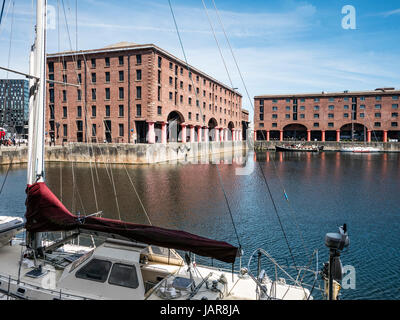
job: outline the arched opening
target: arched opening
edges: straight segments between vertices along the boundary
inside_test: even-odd
[[[168,116],[167,121],[167,142],[175,142],[182,141],[180,137],[180,134],[182,130],[181,124],[184,123],[185,120],[183,116],[180,112],[176,111],[172,111]]]
[[[299,124],[292,124],[288,125],[283,128],[284,134],[284,140],[302,141],[302,140],[306,141],[307,139],[307,129],[308,128],[303,125]]]
[[[216,128],[218,124],[215,118],[211,118],[208,123],[209,133],[209,141],[216,141],[216,132],[215,128]]]
[[[367,129],[364,125],[356,123],[352,123],[354,124],[347,124],[341,127],[340,132],[340,140],[343,141],[366,141],[367,135]]]
[[[235,127],[234,128],[234,124],[231,120],[231,122],[229,122],[228,127],[228,140],[231,141],[233,140],[233,131]]]

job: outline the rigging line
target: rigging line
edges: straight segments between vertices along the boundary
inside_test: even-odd
[[[272,202],[282,231],[285,238],[291,257],[296,268],[297,270],[297,267],[295,259],[291,248],[284,228],[280,217],[274,200],[268,183],[265,175],[263,170],[262,169],[261,164],[259,164],[265,182]],[[230,49],[236,65],[246,90],[246,92],[250,101],[251,101],[249,93],[246,86],[241,72],[229,41],[228,41]],[[214,30],[212,27],[212,23],[211,23],[210,19],[208,19],[211,27],[212,28],[214,33],[214,37],[217,43],[218,47],[219,47],[218,41],[216,38]],[[208,17],[209,18],[206,7],[205,6],[204,0],[202,0],[202,2]],[[218,13],[218,18],[221,25],[222,26],[223,26],[222,22],[220,18]],[[223,27],[225,37],[228,40],[228,38],[226,34],[225,30]],[[214,0],[213,3],[216,9],[216,5]],[[224,59],[221,52],[221,56],[223,60],[225,60]],[[228,69],[227,71],[229,77],[230,78]],[[286,191],[283,192],[286,194]]]
[[[267,186],[269,194],[274,206],[276,215],[277,215],[281,229],[284,235],[290,253],[297,270],[296,262],[286,235],[286,233],[284,229],[278,212],[275,203],[268,183],[260,164],[260,168]],[[216,41],[218,48],[220,49],[220,47],[213,28],[205,5],[204,0],[202,0],[203,5],[208,18],[208,20],[213,31],[214,37]],[[226,66],[224,58],[222,54],[221,49],[220,53],[225,66],[226,67]],[[236,65],[241,75],[241,73],[237,63],[236,59],[234,57],[236,64]],[[231,46],[229,44],[232,54],[233,58],[234,56],[233,51]],[[227,74],[228,72],[228,77],[230,78],[229,72],[226,68]],[[226,35],[225,29],[224,28],[224,33],[226,38],[228,39]],[[246,86],[246,91],[250,100],[252,99],[250,99]],[[216,8],[215,2],[213,0],[214,6]],[[220,22],[222,26],[222,23],[220,19],[219,19]],[[244,83],[243,79],[242,77],[242,80]]]
[[[71,160],[72,177],[73,181],[72,186],[73,187],[72,194],[72,212],[75,213],[75,181],[74,166],[74,162],[72,161]],[[72,153],[71,150],[71,146],[69,147],[70,151],[70,155]]]
[[[254,112],[254,106],[245,82],[237,60],[230,42],[223,24],[218,10],[216,4],[214,0],[212,0],[217,16],[220,25],[223,31],[226,40],[237,69],[244,87],[251,106]],[[289,200],[288,200],[286,191],[284,188],[280,178],[279,174],[277,174],[278,177],[284,192],[284,193],[289,205]],[[298,227],[297,220],[296,222],[296,226],[301,237],[303,240],[302,234]],[[276,173],[277,172],[276,168],[276,164],[273,158],[273,162]],[[266,179],[264,173],[263,174],[263,175],[266,181]],[[204,0],[202,0],[202,1],[204,5]],[[293,209],[291,206],[289,208]],[[272,196],[271,194],[271,198],[272,200]],[[261,169],[261,164],[260,167]]]
[[[233,58],[235,64],[239,74],[242,82],[245,89],[246,93],[251,105],[253,105],[253,102],[248,91],[247,86],[245,83],[241,70],[240,70],[238,62],[235,55],[228,37],[221,19],[217,8],[214,0],[212,0],[217,16],[219,23],[222,29],[226,40]]]
[[[90,158],[90,168],[91,172],[92,184],[94,195],[96,206],[96,210],[99,211],[96,188],[95,185],[93,173],[92,161]],[[69,41],[71,51],[73,50],[72,45],[71,37],[70,34],[69,29],[66,12],[65,9],[64,1],[62,0],[63,10],[66,28],[67,28],[67,33]],[[84,126],[86,127],[85,134],[86,140],[88,143],[88,148],[89,152],[91,147],[92,153],[93,155],[94,153],[93,144],[89,142],[89,138],[88,134],[87,125]],[[77,80],[78,78],[78,73],[75,67],[76,65],[76,58],[73,54],[72,59],[74,63],[74,69],[76,74]],[[84,98],[85,106],[85,119],[87,122],[87,117],[86,98],[86,94]],[[98,166],[95,166],[96,174],[98,178],[97,167]],[[89,121],[91,125],[92,123],[91,119],[90,118]],[[87,75],[88,74],[85,74],[85,79]],[[64,55],[63,57],[63,62],[64,60]],[[69,7],[69,3],[68,1],[68,5]],[[86,64],[86,59],[85,62]],[[111,182],[111,177],[110,180]]]
[[[11,21],[10,38],[9,44],[8,61],[8,68],[10,68],[11,57],[12,45],[13,34],[14,16],[15,3],[16,2],[12,1],[12,16]],[[7,80],[9,76],[9,72],[7,72]]]
[[[147,218],[150,225],[152,226],[152,224],[149,216],[145,208],[143,203],[142,203],[141,199],[133,182],[125,164],[124,163],[124,167],[131,184],[139,201],[144,212]]]
[[[30,31],[28,51],[28,56],[30,56],[31,51],[31,47],[33,43],[34,24],[34,0],[32,0],[31,3],[31,8],[30,25]]]
[[[293,254],[284,228],[283,229],[283,225],[277,209],[275,201],[272,195],[272,193],[269,184],[267,180],[264,172],[260,163],[259,162],[259,166],[264,179],[265,184],[266,184],[269,195],[273,205],[274,209],[276,215],[285,239],[287,245],[292,259],[295,267],[298,272],[298,267],[297,267],[295,259]]]
[[[114,194],[114,195],[116,203],[117,211],[119,216],[119,220],[122,221],[120,210],[117,194],[115,184],[113,175],[112,170],[111,168],[111,171],[112,183]],[[126,225],[124,225],[125,227],[126,229]]]
[[[94,178],[93,174],[92,161],[90,156],[90,167],[92,183],[94,196],[95,200],[96,208],[96,212],[99,212],[99,208],[98,203],[96,190]]]
[[[179,30],[175,16],[172,5],[170,0],[168,0],[169,5],[178,37],[180,44],[185,60],[189,73],[190,75],[190,66],[188,62],[185,50],[183,44],[182,38],[181,38]],[[216,168],[219,176],[220,177],[219,181],[224,194],[225,199],[231,219],[239,246],[241,249],[241,244],[239,236],[237,232],[235,224],[231,210],[229,204],[224,187],[222,183],[222,181],[218,164],[216,164]],[[204,127],[205,125],[205,121],[200,105],[198,105],[202,119]],[[193,77],[190,77],[192,84],[193,88],[195,88],[194,84]],[[194,90],[196,99],[196,102],[198,99],[197,90]]]
[[[8,16],[9,11],[11,4],[11,0],[10,0],[8,4],[7,9],[5,13],[5,16],[3,13],[4,19],[1,20],[6,20],[6,19]],[[0,33],[1,35],[2,26],[0,23]]]
[[[63,180],[62,171],[62,164],[60,164],[60,201],[63,202],[63,190],[62,185],[63,181],[62,178]]]
[[[75,191],[77,193],[80,204],[83,211],[84,215],[86,215],[86,210],[84,205],[83,202],[81,195],[81,192],[80,194],[79,189],[76,183],[76,179],[75,182],[75,186],[76,184]]]
[[[300,283],[303,283],[303,281],[307,273],[307,270],[309,270],[312,263],[313,263],[314,257],[316,253],[316,251],[314,251],[311,257],[307,266],[306,265],[304,271],[303,275],[300,280]],[[301,268],[298,275],[299,278],[301,274]]]
[[[89,72],[88,61],[87,63],[86,55],[83,53],[81,53],[81,54],[83,58],[85,69],[85,79],[87,79],[87,76]],[[86,92],[84,95],[85,115],[87,120],[89,120],[89,124],[93,124],[91,119],[87,119],[87,106],[86,108],[87,102],[87,101]],[[110,183],[112,183],[111,178],[110,171],[109,173],[108,163],[106,162],[104,162],[105,168],[110,181]],[[105,152],[104,154],[99,145],[98,147],[100,152],[103,157],[105,157]],[[93,154],[94,154],[94,149],[93,144],[88,143],[91,146]],[[95,169],[97,177],[98,180],[98,176],[97,167],[95,164]],[[91,77],[89,77],[91,85],[95,85],[94,84],[92,80]],[[78,77],[78,74],[76,70],[75,70],[76,73]],[[96,136],[96,140],[98,143],[98,140]],[[112,170],[111,167],[111,163],[110,166],[110,170]],[[86,130],[87,132],[87,128],[86,126]]]
[[[13,163],[14,159],[14,155],[17,150],[17,143],[15,146],[15,152],[13,153],[12,154],[10,163],[7,169],[6,175],[3,181],[0,191],[0,195],[2,194],[3,190],[8,178],[10,170],[11,170]],[[13,0],[12,15],[11,29],[10,36],[9,50],[8,59],[8,69],[10,66],[10,59],[11,55],[12,39],[13,32],[14,12],[14,2]],[[8,85],[4,89],[8,91],[10,87],[10,86],[9,82]],[[7,80],[8,78],[9,73],[7,71]],[[4,8],[4,4],[3,2],[3,6]],[[5,102],[4,105],[5,107]]]
[[[71,162],[72,174],[73,182],[73,186],[72,205],[72,212],[75,213],[77,208],[75,202],[75,197],[77,193],[79,201],[80,202],[82,211],[83,211],[84,215],[86,215],[86,211],[84,206],[83,203],[78,187],[76,183],[75,175],[74,162],[74,158]],[[71,144],[69,147],[69,157],[72,153],[71,148],[72,150]]]
[[[207,7],[206,6],[204,0],[201,0],[206,14],[215,40],[224,65],[226,71],[232,88],[234,88],[232,80],[230,75],[224,58],[222,52],[218,39],[217,39],[215,31],[208,13]]]
[[[223,191],[225,199],[228,209],[231,219],[234,229],[237,240],[240,248],[242,247],[240,241],[236,227],[231,210],[228,199],[226,193],[223,183],[222,178],[220,172],[220,170],[217,170],[221,187]],[[218,168],[218,165],[217,166]]]
[[[76,51],[78,51],[78,0],[76,0],[75,3],[75,16],[76,32]]]
[[[0,191],[0,195],[2,194],[3,190],[4,187],[8,178],[9,173],[12,167],[13,162],[13,158],[12,156],[11,162],[8,167],[6,173],[6,175],[3,181]]]
[[[58,52],[62,51],[61,50],[60,45],[60,0],[57,0],[57,25],[58,39],[57,37]],[[60,58],[59,56],[59,60],[60,62]]]
[[[294,223],[298,232],[300,236],[303,248],[305,251],[306,255],[309,255],[309,249],[307,245],[305,243],[303,236],[303,234],[300,229],[299,226],[295,212],[295,211],[290,201],[285,188],[283,184],[283,182],[279,174],[277,174],[278,180],[283,190],[284,196],[287,203],[291,212],[295,213],[292,215],[294,219]],[[272,161],[274,168],[274,169],[276,173],[278,172],[275,161]]]
[[[90,151],[93,156],[95,155],[93,146],[93,142],[89,139],[89,133],[87,129],[87,127],[85,131],[86,140],[88,143],[89,159],[91,174],[93,190],[95,199],[97,212],[99,211],[99,209],[97,197],[97,193],[95,185],[94,177],[93,172],[92,160],[92,156],[90,156]],[[96,174],[97,180],[99,183],[99,181],[96,162],[94,161],[95,172]],[[89,121],[91,125],[92,123],[91,119],[90,118]]]
[[[4,10],[6,0],[3,0],[2,9],[1,8],[0,19],[0,26],[2,21]]]
[[[259,166],[265,182],[271,200],[277,217],[280,227],[285,239],[286,244],[289,250],[289,252],[294,264],[294,266],[297,272],[300,272],[301,269],[298,268],[291,248],[288,239],[284,228],[279,215],[270,187],[263,170],[261,164],[259,162]],[[302,284],[300,282],[300,285],[306,295],[306,292]],[[287,291],[285,294],[286,295]]]

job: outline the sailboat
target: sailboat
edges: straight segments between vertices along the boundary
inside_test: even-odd
[[[234,263],[237,258],[242,259],[243,250],[228,243],[202,237],[182,231],[130,223],[97,217],[96,214],[84,217],[72,214],[51,191],[45,183],[44,148],[44,114],[46,73],[45,42],[46,0],[37,0],[36,38],[30,56],[30,107],[27,181],[26,222],[19,220],[18,231],[24,226],[23,238],[14,239],[15,233],[7,234],[6,245],[0,249],[0,298],[34,300],[95,300],[99,299],[140,300],[313,300],[312,292],[298,278],[294,279],[286,272],[287,278],[270,278],[261,267],[261,257],[265,256],[278,270],[282,268],[262,248],[255,251],[259,258],[257,274],[253,275],[249,264],[238,271],[233,270]],[[327,235],[327,245],[332,252],[340,252],[347,238],[347,233]],[[208,257],[232,265],[232,270],[197,264],[194,255]],[[328,273],[329,278],[326,282],[330,289],[329,294],[331,299],[337,298],[339,285],[333,277],[333,266]],[[76,244],[74,240],[84,235],[102,241],[100,246],[87,246]],[[51,240],[45,235],[58,232],[62,234],[62,239]],[[177,251],[186,252],[184,259]]]

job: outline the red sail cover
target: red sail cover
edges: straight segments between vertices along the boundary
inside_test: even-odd
[[[61,202],[50,190],[45,183],[37,183],[27,187],[26,214],[26,230],[29,232],[46,232],[69,231],[78,229],[110,233],[114,233],[132,240],[144,243],[150,245],[155,245],[167,248],[188,251],[202,256],[211,257],[229,263],[234,263],[238,249],[230,244],[201,237],[185,232],[166,229],[157,227],[127,223],[120,221],[95,217],[88,217],[80,221],[78,217],[70,213]]]

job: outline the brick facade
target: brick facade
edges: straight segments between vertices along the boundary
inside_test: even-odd
[[[66,142],[101,142],[134,143],[149,143],[173,141],[168,127],[172,118],[178,119],[178,127],[179,141],[214,139],[216,136],[235,140],[239,137],[242,126],[242,98],[240,94],[202,72],[186,64],[182,61],[154,45],[139,45],[122,43],[102,49],[79,52],[70,52],[47,55],[47,72],[49,79],[74,84],[80,84],[80,88],[55,83],[47,85],[46,131],[48,141],[53,140],[57,145]],[[204,127],[228,132],[220,135],[211,134],[204,136]]]
[[[372,91],[310,94],[276,95],[255,96],[255,113],[254,117],[255,129],[255,139],[260,140],[282,140],[289,139],[315,141],[337,141],[353,139],[363,141],[381,141],[386,142],[390,139],[400,139],[399,116],[400,92],[391,88],[385,88]]]

